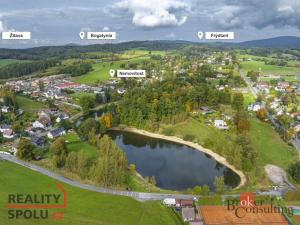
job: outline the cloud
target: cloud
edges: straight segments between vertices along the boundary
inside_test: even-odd
[[[246,0],[248,1],[240,0],[224,0],[224,5],[219,7],[212,14],[211,18],[214,23],[219,27],[224,29],[233,28],[239,28],[243,26],[252,26],[256,28],[261,29],[270,26],[277,28],[286,27],[284,26],[294,27],[300,29],[300,1],[292,0]]]
[[[132,22],[135,26],[147,28],[166,27],[182,26],[187,20],[188,16],[187,15],[189,11],[189,6],[186,2],[182,1],[174,0],[151,0],[146,1],[136,0],[122,0],[112,5],[108,11],[114,15],[114,16],[118,15],[119,16],[131,14],[132,18]]]
[[[241,17],[237,16],[240,14],[240,8],[235,6],[224,6],[223,8],[218,11],[212,14],[211,18],[215,23],[218,27],[220,27],[224,29],[237,28],[241,27],[243,23]]]

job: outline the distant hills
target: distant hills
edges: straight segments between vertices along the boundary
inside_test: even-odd
[[[267,38],[269,39],[254,40],[242,42],[233,45],[239,46],[246,47],[288,47],[300,47],[300,37],[290,36],[279,36],[281,37]]]
[[[241,42],[208,42],[204,41],[200,42],[194,42],[179,40],[166,40],[144,41],[134,41],[111,44],[104,44],[84,45],[70,44],[62,46],[44,46],[32,48],[24,49],[0,49],[0,59],[20,59],[35,60],[47,58],[66,57],[72,57],[79,54],[89,52],[101,51],[110,52],[110,51],[117,52],[131,49],[136,48],[141,48],[149,50],[177,50],[189,45],[202,46],[208,46],[218,48],[290,48],[300,48],[300,37],[290,36],[282,36],[266,39],[256,40]]]

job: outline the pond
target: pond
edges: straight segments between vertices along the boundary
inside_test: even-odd
[[[181,144],[164,140],[149,137],[133,133],[121,131],[110,131],[109,135],[116,143],[127,155],[128,163],[132,163],[136,165],[136,171],[140,173],[143,177],[149,177],[154,176],[156,180],[156,185],[161,188],[172,190],[184,190],[199,185],[208,185],[212,191],[214,189],[214,180],[216,176],[224,176],[226,186],[235,187],[240,183],[240,177],[230,169],[219,163],[210,156],[192,148]]]

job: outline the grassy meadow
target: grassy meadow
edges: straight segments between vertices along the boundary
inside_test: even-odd
[[[8,162],[0,160],[0,169],[5,172],[1,173],[0,180],[0,203],[3,207],[0,207],[0,225],[11,225],[9,224],[19,225],[38,224],[43,225],[101,225],[169,225],[180,224],[174,219],[174,214],[160,203],[155,201],[151,202],[139,202],[131,198],[104,194],[88,191],[73,187],[63,183],[61,184],[67,193],[67,206],[64,210],[64,219],[60,221],[49,219],[41,220],[15,219],[11,220],[7,219],[7,210],[4,206],[7,204],[7,198],[8,194],[45,194],[52,193],[59,194],[55,187],[56,181],[53,179],[36,172]],[[57,212],[61,212],[61,210],[50,209],[49,213]]]
[[[48,107],[44,104],[40,102],[38,102],[29,98],[29,97],[17,95],[16,98],[18,106],[26,112],[30,113],[34,113],[38,111],[43,108],[44,108]]]

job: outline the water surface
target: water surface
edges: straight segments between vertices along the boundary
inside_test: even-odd
[[[157,186],[164,189],[177,190],[182,190],[199,185],[208,185],[212,191],[214,187],[213,183],[216,176],[224,176],[225,184],[231,187],[236,187],[240,181],[240,177],[230,169],[217,162],[210,156],[192,148],[184,145],[164,140],[149,137],[128,132],[118,131],[110,131],[109,134],[119,147],[126,153],[129,163],[132,163],[136,165],[136,169],[142,176],[155,177]]]

